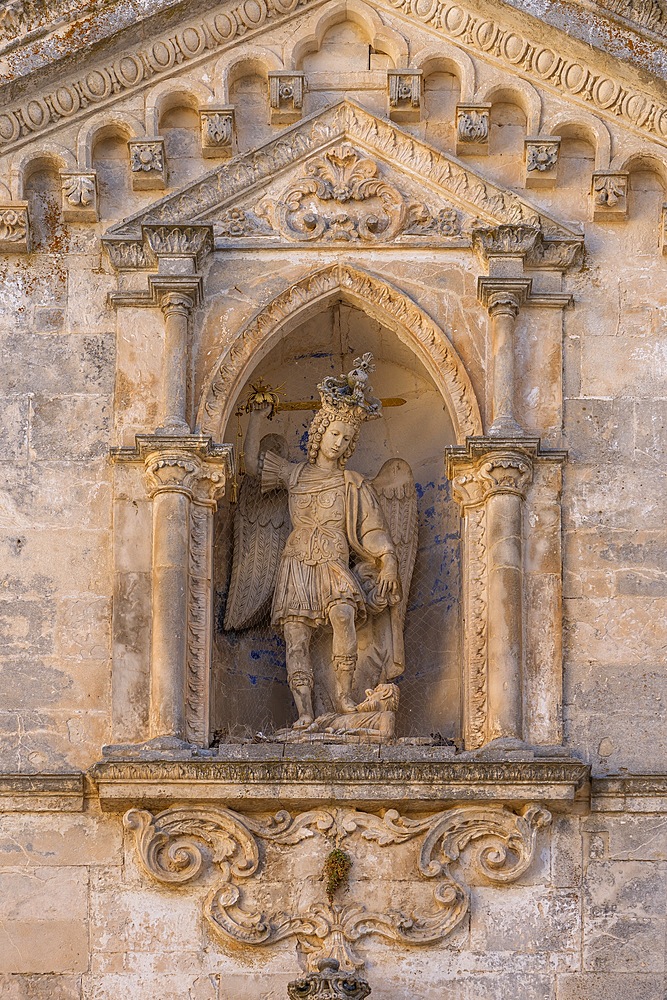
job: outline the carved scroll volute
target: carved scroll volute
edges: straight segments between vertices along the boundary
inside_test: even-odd
[[[146,810],[131,809],[124,816],[125,829],[134,832],[137,854],[146,874],[165,884],[179,885],[194,881],[213,861],[220,866],[225,877],[235,876],[243,879],[256,873],[259,863],[258,847],[254,837],[232,812],[221,809],[210,810],[184,807],[167,810],[155,816]]]
[[[125,827],[134,833],[140,864],[150,876],[167,885],[182,885],[197,878],[207,866],[217,866],[223,877],[204,900],[204,916],[211,930],[220,941],[261,947],[290,937],[295,938],[311,972],[290,996],[309,997],[316,985],[314,978],[326,968],[331,974],[330,981],[320,983],[323,997],[356,996],[355,991],[339,993],[340,979],[350,983],[364,963],[355,948],[358,941],[371,935],[403,945],[420,946],[444,940],[461,922],[470,908],[470,893],[462,873],[472,873],[473,880],[499,885],[516,881],[534,860],[537,832],[551,821],[549,811],[533,803],[516,812],[502,805],[463,805],[418,819],[405,817],[390,808],[381,816],[351,809],[316,809],[293,816],[283,811],[265,821],[216,807],[171,808],[154,817],[149,812],[132,809],[125,816]],[[259,839],[299,850],[303,840],[312,839],[310,850],[329,849],[331,835],[358,859],[362,843],[371,842],[383,850],[418,839],[415,873],[432,882],[432,903],[424,913],[416,903],[409,913],[393,908],[375,911],[356,898],[349,901],[318,900],[303,908],[298,893],[292,893],[288,883],[279,888],[269,913],[262,913],[244,898],[248,878],[260,873]],[[452,867],[466,862],[454,876]],[[419,878],[414,885],[419,895]]]

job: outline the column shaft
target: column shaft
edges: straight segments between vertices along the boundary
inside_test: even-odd
[[[488,583],[488,738],[509,737],[522,738],[522,592],[523,588],[522,551],[522,498],[516,493],[497,492],[488,497],[487,504]]]
[[[162,429],[175,433],[189,433],[190,429],[186,419],[187,357],[189,315],[193,307],[193,302],[189,295],[169,291],[164,297],[162,308],[165,319],[165,331],[162,408]]]
[[[185,493],[170,491],[156,494],[153,501],[153,587],[152,612],[151,699],[150,722],[151,736],[168,736],[185,737],[185,699],[187,634],[189,511],[190,499]]]

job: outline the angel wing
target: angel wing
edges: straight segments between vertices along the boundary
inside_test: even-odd
[[[280,558],[290,528],[287,494],[281,491],[262,495],[259,477],[246,476],[242,483],[234,519],[234,540],[232,566],[224,623],[225,630],[239,630],[253,626],[266,611],[273,592]],[[277,435],[265,435],[260,446],[260,454],[270,449],[286,456],[287,448],[285,440]]]
[[[411,467],[402,459],[395,458],[386,461],[372,483],[396,549],[401,587],[401,601],[390,610],[393,663],[386,668],[386,679],[389,680],[403,672],[405,665],[403,634],[408,598],[418,545],[418,524],[417,495]]]

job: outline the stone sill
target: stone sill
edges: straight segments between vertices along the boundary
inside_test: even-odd
[[[82,812],[84,807],[84,775],[81,771],[67,774],[0,774],[0,812]]]
[[[524,751],[492,756],[468,753],[456,755],[451,748],[357,747],[314,748],[305,746],[246,745],[222,747],[215,757],[195,753],[126,755],[96,763],[89,774],[98,791],[101,806],[104,811],[121,810],[131,806],[163,807],[172,802],[211,802],[254,809],[309,808],[327,802],[343,800],[358,807],[398,806],[402,811],[441,808],[454,802],[573,803],[578,789],[588,782],[589,767],[565,754],[547,757]]]

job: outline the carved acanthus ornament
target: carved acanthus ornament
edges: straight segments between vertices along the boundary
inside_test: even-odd
[[[98,200],[97,175],[95,171],[85,172],[60,172],[62,191],[62,211],[64,221],[83,222],[93,222],[98,221]]]
[[[208,108],[199,111],[202,147],[202,156],[209,158],[217,158],[228,159],[234,154],[235,128],[234,107],[227,106],[219,108]]]
[[[367,981],[357,976],[353,976],[340,970],[340,963],[334,959],[321,959],[317,964],[317,972],[312,972],[300,979],[288,983],[287,989],[290,1000],[349,1000],[362,1000],[370,994],[371,990]]]
[[[7,253],[30,252],[30,229],[27,202],[14,202],[0,206],[0,251]]]
[[[332,241],[353,241],[359,239],[366,242],[391,239],[403,228],[407,214],[407,207],[400,192],[381,177],[378,165],[374,160],[363,156],[348,143],[335,147],[307,162],[305,175],[283,192],[277,203],[266,202],[257,209],[258,215],[266,215],[283,234],[293,239],[310,241],[323,238]]]
[[[440,942],[459,925],[470,909],[470,891],[456,867],[464,852],[474,881],[500,886],[516,881],[529,867],[534,858],[538,831],[550,822],[550,812],[533,803],[516,812],[503,806],[462,805],[421,819],[406,818],[391,808],[380,815],[349,809],[320,808],[294,815],[284,811],[263,819],[212,806],[171,808],[154,816],[149,812],[132,808],[125,816],[125,827],[134,833],[137,854],[146,874],[166,885],[178,886],[196,881],[213,864],[220,870],[221,881],[211,889],[204,902],[204,916],[213,934],[220,940],[262,947],[292,936],[313,972],[325,958],[337,961],[341,970],[349,973],[364,966],[355,944],[364,937],[375,936],[403,945],[416,946]],[[300,905],[282,895],[263,913],[247,894],[248,880],[261,873],[259,842],[295,848],[307,839],[328,854],[332,840],[363,864],[364,844],[370,843],[383,850],[418,840],[416,863],[419,875],[432,884],[432,904],[423,911],[418,900],[409,914],[396,909],[372,911],[352,888],[350,902],[328,902],[322,888],[322,899]]]
[[[488,152],[488,147],[490,123],[490,103],[481,105],[458,105],[456,111],[456,137],[458,154],[483,154]]]
[[[595,172],[592,176],[592,187],[593,217],[594,221],[621,221],[627,218],[628,206],[628,182],[629,174],[625,172],[606,172]]]
[[[331,145],[356,145],[373,150],[374,159],[419,179],[433,194],[433,198],[445,198],[488,226],[503,224],[522,224],[541,228],[545,241],[576,239],[576,233],[524,202],[513,192],[496,186],[485,178],[392,124],[377,118],[350,102],[341,102],[258,149],[235,157],[232,163],[220,167],[182,192],[175,193],[134,218],[113,227],[109,232],[109,238],[137,238],[140,224],[187,224],[194,218],[203,220],[237,206],[238,200],[263,180],[271,181],[283,170],[308,157],[322,157],[323,138]]]
[[[525,143],[525,166],[526,170],[525,181],[527,187],[545,188],[554,186],[556,182],[560,147],[560,137],[547,137],[526,138]]]

